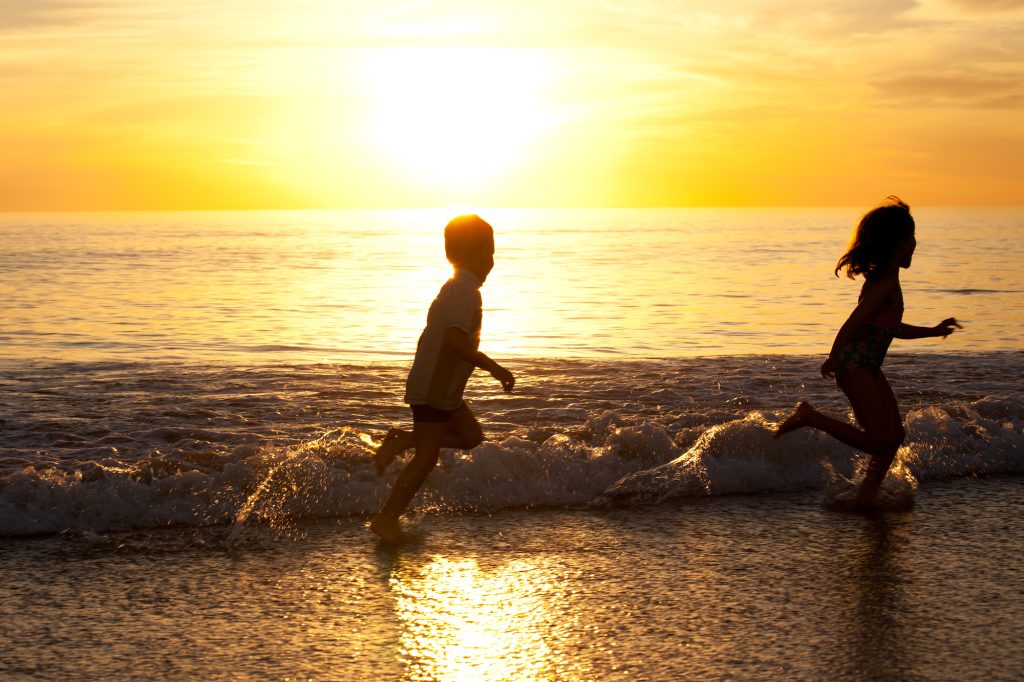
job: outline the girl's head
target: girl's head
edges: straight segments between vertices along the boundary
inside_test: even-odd
[[[885,271],[895,262],[901,267],[909,267],[916,242],[914,238],[915,224],[908,205],[895,196],[890,196],[884,204],[871,210],[862,217],[855,230],[849,246],[837,263],[835,270],[836,276],[844,267],[848,277],[853,278],[858,274],[863,274],[867,280]]]

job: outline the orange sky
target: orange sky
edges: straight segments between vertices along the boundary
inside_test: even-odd
[[[5,0],[0,7],[0,211],[33,210],[390,207],[451,205],[534,206],[865,205],[896,192],[914,204],[1024,204],[1024,0],[822,0],[817,2],[642,0],[598,4],[581,0],[389,2],[321,0],[263,3],[256,0]]]

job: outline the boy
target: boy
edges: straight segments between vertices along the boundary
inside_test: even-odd
[[[426,326],[418,342],[414,363],[408,377],[405,398],[413,413],[413,430],[390,429],[374,456],[377,474],[381,476],[397,455],[409,448],[415,448],[415,455],[399,475],[387,500],[369,526],[383,540],[395,542],[404,539],[399,523],[399,518],[438,461],[440,448],[472,449],[483,441],[482,429],[462,397],[466,382],[476,367],[486,370],[510,393],[516,381],[511,373],[478,350],[482,313],[482,303],[479,289],[493,267],[494,244],[492,227],[477,215],[462,215],[449,222],[444,231],[446,257],[454,267],[454,276],[444,284],[429,309]]]

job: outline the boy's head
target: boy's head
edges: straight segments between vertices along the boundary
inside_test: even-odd
[[[492,226],[475,214],[457,216],[446,225],[444,233],[446,257],[455,267],[468,270],[476,275],[483,281],[493,266],[494,240]]]

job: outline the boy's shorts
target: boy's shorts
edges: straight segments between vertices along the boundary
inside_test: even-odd
[[[443,423],[448,421],[454,413],[462,409],[465,404],[453,410],[446,410],[423,404],[410,404],[413,415],[413,422]]]

